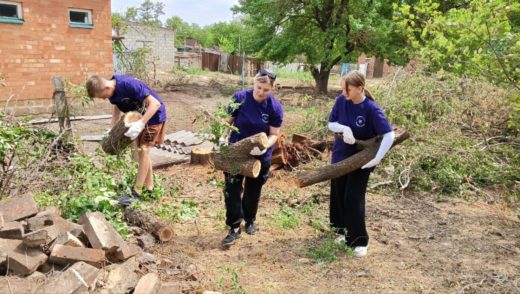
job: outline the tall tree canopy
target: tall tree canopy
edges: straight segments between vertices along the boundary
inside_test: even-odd
[[[244,21],[248,27],[253,28],[247,47],[252,48],[256,51],[265,59],[283,63],[293,62],[297,56],[304,56],[316,83],[317,90],[326,94],[330,72],[333,66],[342,61],[352,61],[362,52],[388,59],[392,62],[402,64],[408,60],[407,51],[402,48],[404,35],[393,20],[392,2],[374,0],[368,1],[356,0],[239,0],[239,4],[233,8],[234,12],[244,14]]]

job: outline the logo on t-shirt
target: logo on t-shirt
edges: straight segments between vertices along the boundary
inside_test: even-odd
[[[269,114],[264,114],[263,112],[262,116],[262,120],[264,123],[268,123],[269,121]]]
[[[355,122],[357,127],[364,127],[366,123],[366,121],[364,117],[363,116],[359,116],[356,118],[356,122]]]

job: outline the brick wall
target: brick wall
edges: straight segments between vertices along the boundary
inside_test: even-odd
[[[53,90],[51,80],[53,76],[59,75],[75,83],[83,83],[90,74],[100,74],[109,77],[112,73],[111,9],[110,0],[93,0],[89,1],[75,0],[16,0],[22,4],[24,24],[18,24],[0,23],[0,72],[4,78],[4,86],[0,85],[0,109],[4,108],[7,102],[7,111],[19,115],[47,113],[51,112],[53,107],[52,98]],[[69,23],[69,8],[92,10],[93,28],[70,28]]]
[[[156,58],[156,66],[158,70],[169,73],[175,64],[175,42],[174,31],[162,28],[156,28],[138,24],[132,23],[129,27],[128,31],[124,34],[123,44],[130,50],[134,50],[145,47],[150,47],[152,56]]]

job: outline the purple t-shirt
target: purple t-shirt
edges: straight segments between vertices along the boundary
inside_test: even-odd
[[[269,136],[269,126],[277,128],[281,127],[283,119],[283,109],[280,103],[272,95],[268,95],[265,101],[258,103],[253,96],[253,89],[236,92],[233,96],[233,102],[241,103],[240,107],[233,111],[230,108],[229,112],[235,119],[234,124],[238,129],[238,133],[233,131],[228,142],[234,143],[240,140],[264,131]],[[272,155],[272,147],[267,150],[267,152],[258,158],[263,161],[267,161],[271,159]]]
[[[114,75],[113,77],[116,81],[115,91],[109,99],[110,103],[116,105],[122,112],[137,111],[143,113],[145,112],[144,100],[147,96],[151,95],[159,101],[161,105],[157,112],[152,116],[148,122],[148,125],[155,125],[164,122],[167,118],[165,105],[159,95],[149,88],[146,84],[139,80],[129,76],[123,75]]]
[[[345,96],[342,94],[337,98],[329,117],[329,122],[337,122],[342,125],[349,126],[352,130],[355,139],[366,140],[392,131],[393,129],[391,125],[388,121],[383,112],[375,102],[368,97],[361,103],[355,104],[350,100],[346,100]],[[353,145],[347,144],[340,138],[336,138],[333,149],[331,162],[335,163],[345,159],[354,154],[360,151]]]

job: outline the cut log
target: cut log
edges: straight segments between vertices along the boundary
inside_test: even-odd
[[[232,154],[236,156],[240,155],[243,156],[249,156],[250,151],[255,147],[257,147],[261,150],[267,148],[268,144],[268,138],[266,134],[262,132],[249,137],[243,139],[235,143],[231,144],[225,148],[221,149],[221,153],[227,153]]]
[[[274,164],[282,166],[287,164],[288,161],[284,151],[284,149],[277,149],[277,150],[273,152],[272,157],[271,163],[274,165]]]
[[[260,172],[261,166],[261,161],[252,157],[236,156],[229,154],[216,153],[214,157],[214,165],[215,169],[224,171],[234,175],[241,175],[253,178],[257,178]]]
[[[314,170],[304,171],[297,174],[297,183],[299,187],[305,187],[320,182],[328,180],[342,176],[360,168],[374,158],[377,153],[382,137],[378,136],[369,140],[363,141],[357,141],[356,143],[362,150],[342,161],[315,169]],[[399,144],[410,137],[407,131],[403,129],[395,129],[395,138],[392,147]]]
[[[139,227],[155,236],[159,241],[165,242],[170,241],[173,237],[173,230],[169,225],[155,217],[148,215],[141,211],[129,207],[125,209],[125,219],[131,224]]]
[[[131,144],[132,140],[123,134],[128,130],[128,125],[133,122],[137,121],[142,118],[141,114],[137,112],[129,112],[123,116],[115,126],[111,129],[109,133],[101,142],[102,149],[107,153],[113,155],[119,154],[123,150]]]
[[[194,147],[191,152],[191,157],[190,164],[195,165],[200,165],[207,166],[212,164],[213,160],[214,153],[212,147]]]

